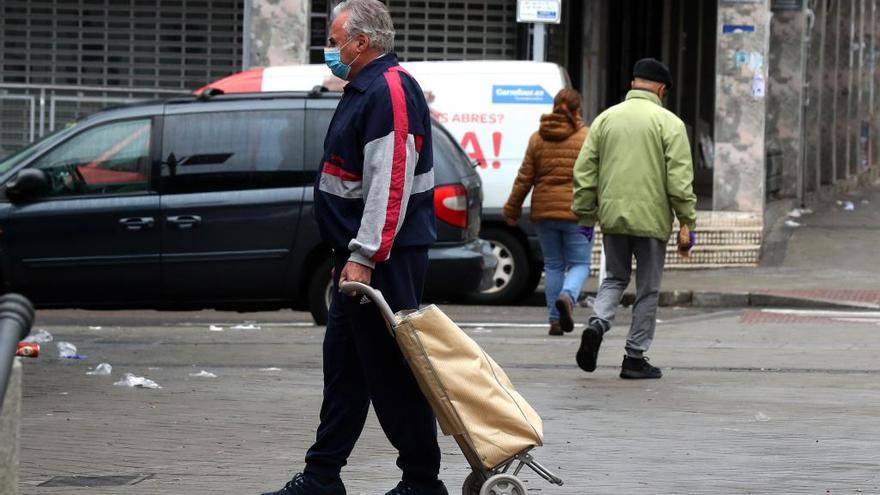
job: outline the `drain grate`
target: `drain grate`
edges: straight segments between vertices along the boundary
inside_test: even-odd
[[[138,474],[136,475],[121,475],[87,476],[78,475],[68,476],[55,476],[37,486],[42,487],[100,487],[117,486],[134,485],[152,476],[152,474],[146,475]]]

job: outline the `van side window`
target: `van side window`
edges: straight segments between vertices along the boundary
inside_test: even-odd
[[[161,174],[163,191],[167,193],[186,193],[249,189],[288,187],[302,185],[303,110],[279,110],[237,111],[171,115],[165,116]]]
[[[44,170],[50,179],[50,191],[47,196],[110,194],[141,192],[149,190],[150,161],[149,150],[151,123],[150,118],[117,122],[98,126],[85,131],[73,137],[42,157],[32,166]]]
[[[324,140],[331,121],[335,111],[333,108],[316,108],[307,110],[306,139],[306,153],[305,166],[306,170],[312,171],[314,177],[321,165],[324,152]]]

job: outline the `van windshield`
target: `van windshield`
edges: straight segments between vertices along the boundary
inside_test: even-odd
[[[40,138],[21,149],[10,154],[0,158],[0,174],[4,174],[35,155],[52,145],[55,141],[54,137],[72,128],[75,124],[71,124],[60,128]]]

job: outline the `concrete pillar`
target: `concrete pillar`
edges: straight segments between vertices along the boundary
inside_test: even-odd
[[[845,44],[845,40],[841,41],[840,0],[828,5],[826,13],[826,48],[824,73],[826,78],[825,89],[823,96],[823,105],[826,109],[827,123],[821,124],[826,131],[824,140],[827,145],[823,147],[823,184],[833,184],[837,179],[840,166],[837,162],[841,161],[839,149],[843,148],[838,141],[838,119],[841,79],[839,74],[846,65],[846,61],[839,58],[841,42]]]
[[[805,54],[806,14],[802,7],[790,8],[788,3],[785,8],[774,8],[770,29],[770,49],[767,86],[767,121],[766,135],[767,143],[780,150],[782,154],[779,158],[781,167],[782,181],[780,195],[784,197],[797,197],[804,172],[801,151],[805,99],[807,95],[804,89]]]
[[[765,134],[767,61],[770,35],[769,30],[770,13],[769,0],[719,0],[716,69],[715,159],[713,210],[719,210],[763,213],[765,201]]]
[[[878,51],[878,37],[880,35],[877,31],[880,27],[880,11],[878,11],[878,0],[871,0],[869,9],[871,21],[870,35],[868,40],[869,46],[868,70],[871,81],[869,96],[870,119],[872,128],[871,143],[871,167],[875,170],[880,168],[880,109],[877,108],[880,104],[880,94],[878,94],[880,82],[880,64],[877,63]]]
[[[18,357],[13,361],[13,367],[0,414],[0,495],[18,495],[18,472],[19,456],[18,452],[19,440],[19,422],[21,415],[21,385],[22,367]]]
[[[306,0],[245,0],[245,12],[243,69],[283,65],[308,64],[309,24],[309,16],[310,2]]]
[[[598,0],[584,0],[582,22],[583,26],[582,51],[582,65],[583,69],[581,93],[583,101],[583,106],[586,122],[590,122],[604,109],[605,93],[605,71],[602,64],[603,41],[606,37],[605,32],[608,28],[605,19],[606,2]]]
[[[826,156],[827,120],[828,108],[825,99],[826,90],[825,85],[825,76],[827,36],[827,2],[819,2],[813,5],[812,15],[814,19],[809,33],[811,41],[806,65],[807,69],[806,73],[808,80],[808,106],[805,118],[806,144],[805,169],[808,181],[808,191],[818,191],[823,183],[828,183],[824,169],[830,170],[830,164],[825,164]]]
[[[835,2],[837,13],[838,35],[837,98],[835,106],[835,127],[836,157],[835,182],[847,179],[849,175],[851,151],[850,129],[850,98],[852,91],[852,70],[854,61],[852,48],[854,40],[853,33],[852,15],[854,0],[840,0]]]
[[[863,174],[871,164],[870,153],[870,135],[876,131],[871,124],[870,97],[873,75],[870,68],[871,30],[872,26],[871,21],[870,0],[858,0],[857,43],[858,47],[857,56],[858,86],[854,116],[856,117],[856,143],[857,147],[856,174]]]

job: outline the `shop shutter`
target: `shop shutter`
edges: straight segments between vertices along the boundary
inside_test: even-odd
[[[190,89],[240,69],[242,57],[243,0],[1,0],[0,9],[0,83],[16,83],[34,85],[77,85],[97,87],[175,88]]]
[[[517,59],[517,45],[516,0],[387,0],[396,30],[395,50],[403,61],[446,60]],[[312,5],[310,33],[310,63],[323,63],[323,50],[329,29],[330,10],[335,3],[327,0],[313,0]]]
[[[516,59],[517,49],[516,0],[477,0],[461,1],[411,0],[389,0],[389,5],[397,33],[395,42],[396,50],[403,60],[470,60],[493,59]]]

